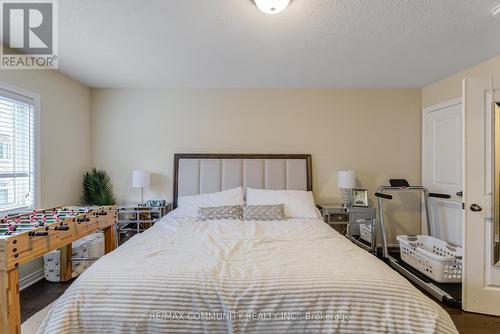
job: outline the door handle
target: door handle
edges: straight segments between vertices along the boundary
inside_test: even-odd
[[[475,204],[471,204],[470,206],[470,210],[474,212],[478,212],[482,211],[482,207],[477,204],[473,203]]]
[[[456,196],[461,197],[463,197],[463,191],[458,191],[457,193],[456,191]]]

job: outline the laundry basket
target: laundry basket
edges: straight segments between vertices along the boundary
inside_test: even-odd
[[[462,279],[462,265],[463,249],[449,244],[435,237],[422,235],[411,236],[405,235],[397,235],[400,247],[400,255],[402,260],[411,266],[435,281],[441,283],[459,283]]]
[[[72,247],[72,257],[77,258],[97,258],[104,255],[104,238],[103,234],[99,232],[88,236],[73,242]],[[60,250],[55,250],[44,255],[44,275],[46,280],[53,282],[60,282]],[[95,260],[76,260],[72,262],[72,278],[76,277],[85,271],[89,266],[95,262]]]

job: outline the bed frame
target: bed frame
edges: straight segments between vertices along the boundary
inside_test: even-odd
[[[192,195],[216,192],[242,186],[246,195],[246,187],[265,189],[305,190],[312,191],[312,166],[310,154],[211,154],[201,153],[197,154],[187,153],[179,153],[174,155],[173,202],[173,208],[177,208],[177,200],[178,196]]]

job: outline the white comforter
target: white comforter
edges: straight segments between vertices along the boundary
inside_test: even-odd
[[[192,219],[166,217],[145,232],[134,237],[116,250],[100,259],[78,278],[57,301],[39,329],[39,333],[184,333],[207,332],[248,333],[308,332],[365,333],[458,333],[447,313],[384,263],[354,245],[319,219],[278,222],[219,221],[199,222]]]

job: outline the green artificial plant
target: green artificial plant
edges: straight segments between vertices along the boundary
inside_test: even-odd
[[[114,205],[116,201],[113,194],[113,188],[111,183],[111,179],[106,171],[94,168],[89,172],[85,173],[83,177],[83,193],[81,199],[82,204],[87,205],[96,205],[100,206],[105,205]]]

